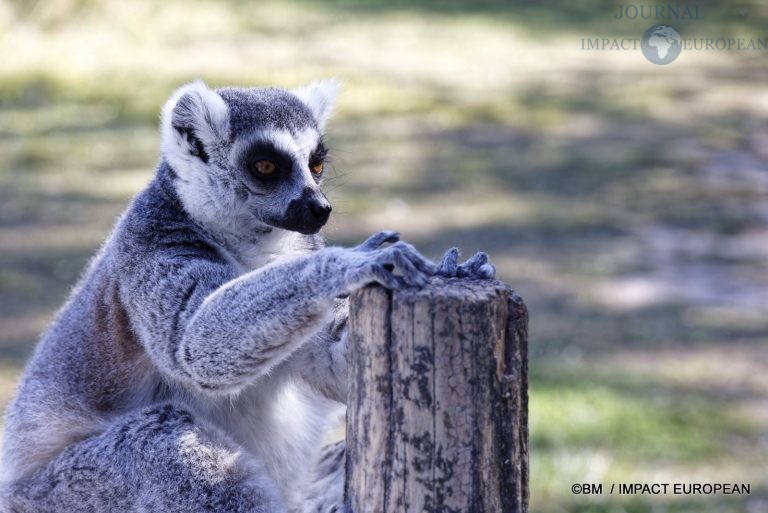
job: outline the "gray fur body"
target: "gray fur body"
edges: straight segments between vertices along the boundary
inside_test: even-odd
[[[317,233],[331,208],[320,191],[321,178],[309,173],[321,147],[321,133],[333,99],[326,83],[293,92],[274,89],[228,89],[214,92],[198,82],[181,88],[166,104],[162,125],[163,154],[154,180],[133,201],[37,347],[6,416],[0,511],[11,513],[124,512],[341,512],[344,444],[320,450],[329,416],[346,395],[346,301],[340,298],[373,281],[391,287],[424,285],[438,268],[391,232],[381,232],[356,248],[325,248]],[[249,166],[268,158],[278,163],[278,178],[254,176]]]
[[[140,489],[148,471],[162,471],[156,480],[167,488],[167,499],[179,504],[183,481],[175,491],[167,467],[170,461],[144,465],[138,459],[155,457],[165,448],[189,444],[186,461],[207,465],[226,464],[226,474],[242,474],[243,486],[255,475],[268,474],[274,483],[248,484],[267,498],[267,490],[278,490],[277,482],[289,485],[269,501],[297,504],[301,483],[318,449],[331,405],[312,392],[311,382],[299,380],[286,356],[314,335],[306,361],[320,364],[313,370],[335,372],[329,364],[332,358],[333,299],[295,301],[293,322],[276,318],[274,329],[297,335],[294,342],[269,333],[264,339],[274,343],[260,347],[235,346],[239,331],[253,326],[234,326],[219,342],[205,332],[198,340],[218,353],[189,356],[210,360],[196,364],[185,363],[178,347],[201,303],[221,286],[242,275],[242,267],[188,218],[168,184],[167,169],[161,169],[161,175],[133,203],[36,350],[6,420],[4,471],[11,482],[23,477],[15,497],[46,497],[46,501],[11,501],[13,511],[115,511],[106,507],[125,493],[123,511],[157,510],[153,494],[143,499],[150,502],[129,506],[131,488]],[[302,254],[319,247],[319,238],[286,232],[282,236],[286,250]],[[100,488],[97,493],[77,493],[64,483],[50,489],[50,476],[67,467],[72,480]],[[257,300],[232,300],[228,317],[258,317]],[[258,277],[260,285],[285,280],[285,271],[312,266],[305,259]],[[318,385],[337,400],[343,398],[343,384],[335,375],[318,376]],[[258,461],[266,472],[246,472],[244,468]],[[199,497],[189,497],[198,506],[186,505],[185,512],[200,508]],[[54,466],[40,473],[39,469],[55,457]],[[129,434],[118,444],[117,436],[124,428]],[[115,475],[107,481],[99,476],[106,470]],[[85,508],[91,499],[105,507]],[[263,511],[282,511],[277,506]],[[203,350],[190,344],[190,351]],[[278,298],[263,297],[264,303]],[[140,442],[148,445],[137,451]]]

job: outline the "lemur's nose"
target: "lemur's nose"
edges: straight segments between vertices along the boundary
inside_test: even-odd
[[[328,219],[332,210],[332,207],[326,198],[322,196],[319,197],[315,196],[310,201],[308,206],[310,211],[317,221],[321,223],[325,223]]]
[[[315,234],[324,226],[330,215],[332,209],[330,203],[318,187],[305,187],[302,192],[300,197],[291,200],[287,206],[285,213],[285,217],[281,222],[281,227],[301,233],[306,234]]]

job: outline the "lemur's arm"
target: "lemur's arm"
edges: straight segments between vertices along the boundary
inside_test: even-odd
[[[399,241],[395,232],[381,232],[355,248],[328,248],[271,264],[232,280],[225,265],[193,259],[187,265],[147,264],[145,274],[137,273],[134,289],[125,291],[124,298],[132,304],[133,324],[147,350],[163,371],[178,380],[210,392],[230,392],[238,390],[282,362],[331,320],[335,299],[369,283],[377,282],[389,288],[396,288],[406,285],[424,286],[437,268],[408,244]],[[381,248],[388,241],[393,245]]]
[[[292,355],[285,363],[292,375],[300,377],[316,391],[328,398],[342,403],[346,402],[347,386],[347,367],[346,363],[348,300],[337,300],[334,310],[334,318],[306,344]],[[450,248],[444,255],[437,272],[438,275],[449,278],[494,279],[496,268],[484,252],[477,253],[462,264],[458,263],[459,252],[457,248]]]

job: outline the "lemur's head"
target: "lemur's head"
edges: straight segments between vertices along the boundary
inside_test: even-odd
[[[208,224],[237,232],[264,231],[274,227],[307,234],[317,233],[328,219],[332,207],[321,189],[327,154],[322,138],[325,124],[330,115],[338,88],[337,81],[331,80],[313,83],[306,87],[292,91],[274,88],[227,88],[212,90],[200,81],[182,86],[168,100],[163,110],[161,127],[163,156],[177,175],[176,188],[185,207],[191,215]]]

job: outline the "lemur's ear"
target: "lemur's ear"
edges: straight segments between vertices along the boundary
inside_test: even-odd
[[[295,95],[310,108],[321,130],[324,128],[333,111],[336,97],[341,87],[340,82],[334,78],[325,80],[315,81],[306,86],[290,91]]]
[[[229,127],[229,110],[223,99],[214,91],[210,89],[201,81],[195,81],[181,87],[174,92],[163,107],[161,124],[162,136],[162,150],[165,157],[172,161],[188,162],[193,158],[208,163],[210,149],[220,143],[228,137]]]

